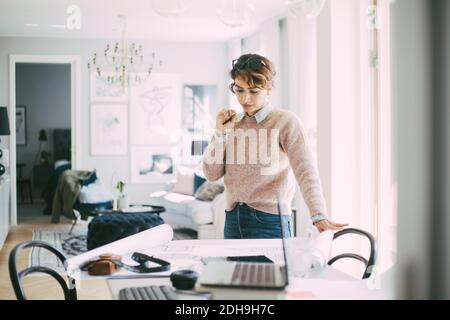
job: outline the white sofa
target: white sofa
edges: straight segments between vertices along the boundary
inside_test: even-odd
[[[223,239],[223,234],[226,204],[225,201],[225,192],[216,196],[213,201],[201,201],[196,199],[192,196],[171,192],[174,183],[172,181],[166,185],[165,191],[154,192],[150,194],[150,204],[164,206],[166,210],[161,216],[167,224],[171,225],[174,229],[181,228],[185,228],[192,229],[198,232],[198,239]]]

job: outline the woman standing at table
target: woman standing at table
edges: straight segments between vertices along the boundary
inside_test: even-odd
[[[225,239],[263,238],[281,238],[281,228],[278,215],[278,201],[282,212],[282,222],[292,234],[291,203],[294,196],[297,180],[310,213],[312,221],[319,231],[340,229],[347,225],[333,222],[327,218],[326,207],[316,166],[309,148],[305,131],[300,121],[293,113],[272,107],[269,101],[269,96],[273,89],[273,82],[276,73],[272,62],[265,57],[255,54],[246,54],[233,61],[230,73],[233,82],[230,86],[231,91],[235,94],[244,111],[241,115],[230,109],[224,109],[218,113],[216,120],[216,131],[203,158],[203,171],[208,181],[215,181],[224,178],[227,207],[224,232]]]

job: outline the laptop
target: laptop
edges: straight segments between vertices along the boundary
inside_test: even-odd
[[[219,261],[211,260],[205,265],[199,277],[198,282],[203,286],[237,287],[242,288],[275,289],[284,289],[288,284],[288,264],[286,236],[287,233],[286,226],[282,223],[280,205],[278,200],[277,202],[278,214],[281,227],[282,237],[282,242],[284,265],[278,265],[273,263],[251,262]]]

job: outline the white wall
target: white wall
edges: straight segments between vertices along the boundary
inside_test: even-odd
[[[282,83],[282,71],[280,59],[280,43],[281,45],[280,36],[280,30],[279,23],[278,19],[273,19],[266,22],[261,26],[260,37],[260,53],[272,61],[276,67],[276,77],[274,85],[274,89],[271,94],[270,99],[271,103],[275,106],[279,106],[281,108],[285,108],[287,107],[282,105],[282,91],[281,87],[285,84]]]
[[[281,89],[283,85],[282,80],[283,78],[280,57],[281,57],[280,52],[281,48],[279,19],[275,18],[264,22],[261,27],[257,32],[242,39],[241,54],[259,54],[268,58],[274,64],[276,71],[275,85],[270,97],[270,100],[273,106],[279,108],[286,108],[287,106],[282,105],[283,98],[282,97],[283,90]],[[237,46],[233,47],[237,49]]]
[[[393,102],[397,111],[398,163],[397,169],[399,185],[398,190],[398,263],[397,269],[398,281],[397,296],[403,298],[426,299],[429,293],[429,281],[430,277],[429,260],[431,231],[430,227],[432,218],[430,192],[432,186],[431,167],[431,154],[432,150],[431,131],[431,113],[432,109],[431,90],[431,60],[428,0],[397,0],[392,6],[392,65],[395,72],[392,81],[394,96]]]
[[[227,82],[229,85],[232,81],[231,76],[230,78],[229,71],[230,69],[231,71],[231,63],[234,59],[238,59],[242,53],[242,43],[241,39],[234,39],[227,42],[227,61],[229,70],[228,69],[227,76]],[[235,94],[230,91],[232,90],[228,90],[228,106],[238,112],[242,112],[242,108],[239,103]]]
[[[130,181],[129,162],[129,155],[117,157],[94,157],[90,155],[90,139],[89,84],[87,64],[95,52],[100,53],[104,50],[107,40],[60,39],[26,38],[0,37],[0,105],[9,105],[9,54],[61,55],[73,55],[81,57],[81,87],[82,101],[81,120],[83,129],[82,136],[82,168],[89,170],[97,169],[99,176],[107,185],[112,185],[111,178],[116,171],[118,179]],[[150,52],[154,50],[158,58],[163,59],[163,67],[156,71],[181,73],[182,84],[210,84],[218,86],[218,100],[220,105],[225,105],[227,98],[227,78],[226,73],[228,69],[226,45],[221,43],[186,43],[142,41],[145,50]],[[131,185],[128,189],[131,202],[140,202],[147,201],[149,192],[161,189],[161,185]]]

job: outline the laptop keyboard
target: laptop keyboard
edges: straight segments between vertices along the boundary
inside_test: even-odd
[[[136,287],[124,288],[119,291],[119,300],[177,300],[178,296],[172,287],[163,285],[150,285],[152,286]]]
[[[254,285],[260,287],[274,285],[275,283],[275,273],[278,267],[273,264],[265,263],[237,263],[234,269],[232,277],[232,284]]]

